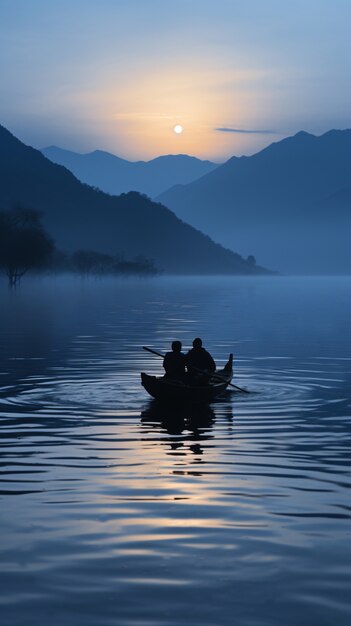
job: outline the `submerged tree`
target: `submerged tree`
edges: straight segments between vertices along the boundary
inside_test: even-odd
[[[72,254],[71,260],[72,268],[83,276],[87,276],[90,274],[103,274],[110,273],[114,262],[114,258],[107,254],[98,252],[91,250],[79,250]]]
[[[108,254],[99,252],[92,250],[79,250],[72,254],[70,259],[71,269],[85,277],[92,275],[149,275],[156,274],[157,270],[153,261],[144,257],[140,256],[132,260],[127,260],[118,254],[113,256]]]
[[[54,249],[53,241],[45,231],[40,221],[40,213],[34,210],[26,209],[21,207],[17,207],[9,211],[0,211],[0,267],[4,270],[8,277],[10,287],[16,286],[20,281],[23,275],[31,269],[37,269],[45,267]]]

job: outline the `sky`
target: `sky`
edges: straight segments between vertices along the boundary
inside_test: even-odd
[[[79,152],[101,149],[130,160],[147,160],[163,154],[187,153],[201,158],[221,162],[234,155],[253,154],[267,145],[302,130],[318,135],[332,128],[351,128],[351,0],[117,0],[0,0],[0,122],[21,140],[37,148],[55,145]],[[181,125],[184,131],[178,134],[173,131],[175,125]]]

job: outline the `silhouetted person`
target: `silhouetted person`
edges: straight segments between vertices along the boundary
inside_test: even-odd
[[[181,352],[182,346],[181,341],[172,341],[172,352],[167,352],[164,358],[163,365],[165,372],[165,378],[179,380],[184,382],[186,377],[186,359],[185,355]]]
[[[210,374],[216,371],[216,365],[210,353],[202,347],[202,340],[199,338],[195,338],[193,342],[193,347],[185,356],[188,371],[192,380],[200,384],[207,384]]]

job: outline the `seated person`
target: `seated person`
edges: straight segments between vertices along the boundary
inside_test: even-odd
[[[186,378],[186,360],[185,355],[181,352],[182,346],[181,341],[172,341],[172,352],[167,352],[164,358],[163,365],[165,371],[165,375],[164,377],[168,379],[179,380],[184,382]]]
[[[202,347],[202,340],[199,338],[195,338],[193,342],[193,348],[185,355],[188,372],[193,380],[201,384],[206,384],[210,378],[209,374],[215,372],[216,368],[215,362],[209,352]]]

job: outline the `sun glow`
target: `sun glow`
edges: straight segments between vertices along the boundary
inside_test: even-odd
[[[256,135],[219,132],[218,127],[236,127],[240,124],[244,129],[250,125],[265,124],[264,119],[258,121],[255,115],[256,105],[250,91],[241,93],[240,84],[257,80],[257,72],[236,71],[235,78],[238,88],[235,92],[235,103],[228,91],[227,84],[234,80],[231,72],[227,69],[210,68],[205,71],[200,68],[175,68],[170,79],[169,74],[170,69],[167,65],[167,74],[162,69],[148,73],[126,80],[117,97],[114,86],[110,87],[110,91],[94,93],[92,97],[98,102],[88,103],[99,107],[99,118],[104,120],[99,132],[108,138],[104,144],[104,148],[127,159],[150,159],[163,154],[179,153],[181,144],[181,152],[212,160],[228,158],[234,154],[250,151],[249,141],[257,143]],[[262,135],[261,141],[268,139]]]

